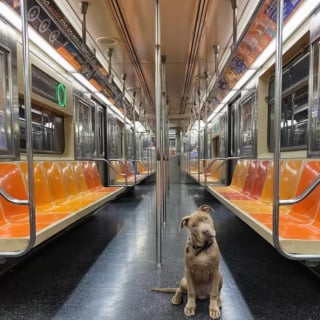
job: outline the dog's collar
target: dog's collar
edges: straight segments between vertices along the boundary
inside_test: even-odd
[[[207,249],[212,246],[212,245],[214,242],[214,237],[212,240],[206,241],[204,245],[202,246],[197,246],[193,244],[192,243],[192,248],[195,250],[199,250],[195,253],[195,257],[196,256],[202,252],[203,251]]]

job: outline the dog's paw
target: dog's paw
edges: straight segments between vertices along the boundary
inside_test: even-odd
[[[187,304],[184,309],[184,314],[189,317],[190,316],[194,316],[195,314],[195,306],[191,305],[187,303]]]
[[[181,304],[182,302],[182,295],[176,294],[172,297],[171,302],[172,304],[177,305]]]
[[[220,312],[219,308],[212,308],[210,309],[209,310],[209,314],[210,318],[215,319],[219,319],[220,317]]]

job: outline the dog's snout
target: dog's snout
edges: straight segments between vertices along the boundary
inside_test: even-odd
[[[202,232],[204,235],[209,235],[210,234],[210,230],[207,228],[205,229],[203,229]]]

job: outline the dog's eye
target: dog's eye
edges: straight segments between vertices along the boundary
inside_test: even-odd
[[[203,217],[202,219],[203,221],[207,221],[209,219],[207,217]]]
[[[193,228],[196,227],[196,223],[194,223],[190,226]]]

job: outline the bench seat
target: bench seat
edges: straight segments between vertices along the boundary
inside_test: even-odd
[[[104,187],[101,182],[100,176],[98,170],[94,161],[40,161],[33,163],[34,175],[34,199],[36,226],[36,245],[44,241],[55,234],[61,231],[78,220],[93,212],[101,206],[121,194],[126,189],[122,187]],[[10,202],[0,197],[1,210],[0,223],[0,251],[15,251],[24,249],[28,241],[30,231],[29,220],[29,206],[25,205],[18,205]],[[28,199],[28,185],[27,162],[16,162],[6,163],[2,162],[0,165],[0,188],[15,199],[24,200]]]
[[[225,168],[226,161],[222,160],[206,160],[204,166],[202,170],[203,165],[201,163],[200,170],[200,175],[198,175],[198,171],[194,171],[190,172],[190,177],[194,179],[196,181],[203,185],[204,185],[206,181],[207,184],[221,184],[221,182],[225,177]],[[200,182],[199,180],[200,177]]]
[[[262,167],[266,164],[265,160],[248,160],[251,162],[256,162],[256,164],[250,163],[248,170],[252,167],[257,165],[256,171],[250,170],[252,175],[254,171],[254,178],[247,176],[243,184],[242,191],[236,191],[241,194],[244,189],[246,191],[245,195],[251,197],[250,199],[241,199],[234,197],[226,197],[225,188],[209,186],[208,191],[224,204],[228,208],[243,220],[269,242],[273,244],[272,234],[273,214],[272,202],[273,178],[273,162],[269,160],[269,164],[265,167],[266,171],[264,174],[259,173],[259,167],[264,171]],[[314,254],[320,254],[320,186],[317,186],[307,197],[297,204],[284,206],[279,206],[279,228],[280,242],[284,249],[291,253]],[[320,174],[320,160],[299,160],[283,159],[280,163],[280,172],[279,199],[289,199],[294,198],[301,194]],[[248,178],[252,182],[250,189],[247,184]],[[260,184],[255,184],[256,179],[260,180]],[[241,164],[238,169],[234,171],[234,174],[239,171]],[[234,176],[232,180],[237,179]],[[259,196],[260,187],[261,191]]]
[[[130,160],[125,161],[121,160],[109,160],[109,162],[111,170],[111,176],[112,184],[117,185],[126,185],[126,181],[129,186],[140,183],[148,177],[148,175],[140,173],[135,175],[135,172],[133,164]]]

